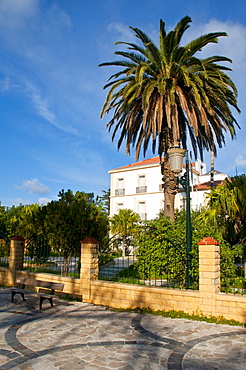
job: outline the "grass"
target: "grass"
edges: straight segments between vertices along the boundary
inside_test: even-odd
[[[81,298],[80,298],[73,296],[72,296],[68,294],[65,295],[67,296],[62,296],[59,298],[65,301],[72,302],[81,302]]]
[[[246,327],[246,325],[238,321],[234,320],[229,320],[221,316],[215,317],[217,316],[206,316],[200,313],[196,313],[190,314],[186,313],[183,311],[176,311],[172,310],[168,311],[164,310],[153,310],[150,308],[141,308],[137,307],[133,309],[129,308],[125,309],[114,308],[108,307],[111,311],[130,312],[135,312],[141,314],[149,314],[157,316],[161,316],[170,318],[175,319],[181,319],[181,318],[190,320],[199,321],[204,321],[210,323],[221,324],[235,326],[241,326]]]

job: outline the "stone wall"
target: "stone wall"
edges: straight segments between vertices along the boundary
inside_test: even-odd
[[[101,281],[97,280],[98,272],[98,243],[92,238],[86,238],[81,243],[81,274],[80,279],[49,274],[37,273],[22,271],[18,269],[21,265],[21,255],[23,252],[21,241],[16,239],[12,241],[11,248],[18,249],[18,252],[12,250],[11,258],[10,269],[0,268],[0,277],[2,285],[12,285],[16,276],[28,276],[36,279],[62,283],[65,284],[63,293],[81,296],[84,302],[86,302],[120,308],[149,307],[154,310],[181,310],[190,314],[196,313],[208,316],[223,316],[228,319],[233,319],[246,324],[246,296],[220,293],[220,253],[219,244],[212,238],[205,238],[199,243],[199,291],[185,290],[178,290],[119,283],[106,281]]]

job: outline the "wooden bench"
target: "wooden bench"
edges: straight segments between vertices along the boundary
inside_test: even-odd
[[[12,304],[14,301],[14,297],[16,294],[20,294],[24,302],[25,300],[26,302],[25,295],[26,292],[33,293],[39,296],[40,298],[39,305],[39,309],[42,310],[42,304],[45,299],[49,300],[52,308],[53,306],[53,298],[58,298],[54,296],[55,290],[62,291],[64,287],[64,284],[60,283],[56,283],[45,281],[37,280],[29,278],[24,278],[20,277],[15,280],[15,283],[21,286],[21,288],[10,288],[11,292],[11,300]],[[44,293],[30,291],[26,289],[26,286],[33,287],[42,288],[46,290],[48,290],[48,294]]]

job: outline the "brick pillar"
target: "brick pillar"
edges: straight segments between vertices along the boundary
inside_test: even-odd
[[[20,236],[16,236],[10,239],[10,254],[9,269],[10,273],[9,282],[10,285],[14,285],[16,276],[16,271],[18,270],[22,270],[23,268],[24,254],[24,245],[25,239]]]
[[[204,314],[213,315],[216,313],[216,305],[215,294],[220,291],[220,249],[219,244],[214,238],[210,237],[205,237],[198,243],[199,247],[199,281],[200,303],[200,308]]]
[[[92,237],[87,237],[81,241],[81,264],[80,279],[81,283],[80,285],[81,289],[81,293],[83,297],[83,302],[89,302],[90,298],[90,289],[91,291],[90,284],[91,280],[96,280],[98,276],[98,242]]]

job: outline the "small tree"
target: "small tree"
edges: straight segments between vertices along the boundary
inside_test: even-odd
[[[232,244],[235,244],[246,237],[246,175],[241,175],[239,176],[235,176],[225,180],[224,182],[215,189],[212,189],[208,195],[209,199],[209,208],[201,215],[206,221],[208,220],[221,230],[225,239]]]
[[[129,236],[132,242],[132,235],[134,235],[134,231],[136,231],[136,225],[139,223],[140,219],[139,215],[133,211],[129,209],[120,209],[118,213],[113,216],[110,221],[110,227],[111,233],[119,235],[122,239],[123,255],[125,255],[128,249],[127,240],[128,242]]]
[[[80,251],[80,241],[86,236],[94,236],[100,243],[108,232],[108,224],[107,215],[101,210],[102,206],[94,204],[94,194],[92,193],[76,192],[75,194],[70,190],[65,191],[63,190],[58,194],[59,200],[57,201],[52,201],[45,206],[46,214],[45,220],[47,233],[52,242],[52,248],[62,253],[64,260],[64,264],[61,272],[63,275],[67,275],[70,261],[72,255],[77,255]]]

